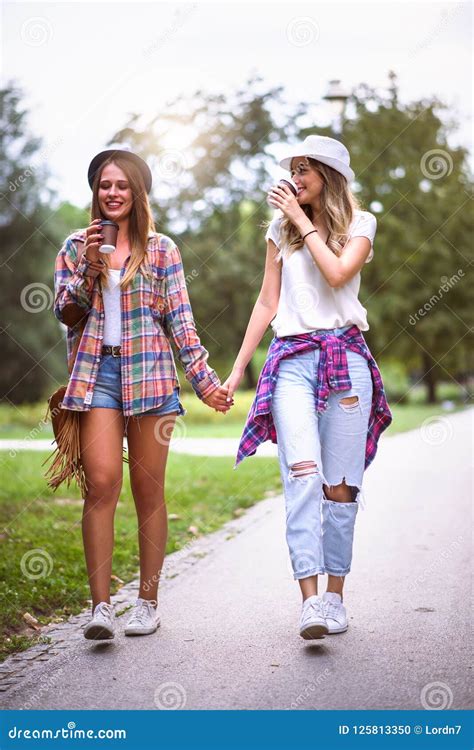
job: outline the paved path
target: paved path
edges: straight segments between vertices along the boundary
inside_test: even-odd
[[[133,639],[122,636],[124,616],[120,618],[115,640],[104,645],[84,641],[80,628],[87,619],[83,614],[66,625],[50,630],[56,644],[31,656],[27,670],[21,655],[3,665],[4,705],[9,708],[154,709],[165,705],[193,709],[217,708],[222,709],[417,709],[441,702],[449,709],[469,708],[470,620],[469,584],[471,516],[470,454],[473,410],[427,422],[424,429],[380,439],[379,454],[364,479],[365,510],[359,511],[352,571],[347,580],[345,598],[351,616],[348,633],[327,637],[317,645],[310,645],[297,636],[300,601],[297,586],[290,573],[284,533],[283,497],[264,500],[220,531],[167,558],[167,575],[161,597],[162,626],[154,636]],[[119,605],[134,596],[134,583],[117,594]]]
[[[236,456],[240,438],[194,438],[178,437],[171,440],[170,447],[171,452],[209,456]],[[0,440],[0,450],[15,452],[27,450],[52,452],[54,448],[54,443],[52,439],[12,440]],[[257,456],[277,456],[277,446],[268,441],[259,446]],[[126,438],[123,446],[127,445]]]

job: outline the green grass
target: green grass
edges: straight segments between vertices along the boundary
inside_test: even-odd
[[[81,530],[82,501],[77,490],[60,488],[55,495],[46,486],[41,465],[47,453],[19,452],[15,455],[0,451],[2,478],[0,486],[0,542],[3,552],[0,563],[0,658],[28,647],[38,640],[25,625],[23,613],[34,615],[41,624],[62,620],[82,610],[88,603],[89,593],[83,553]],[[233,472],[234,457],[214,458],[170,454],[167,475],[167,509],[180,517],[170,522],[167,553],[180,549],[193,537],[188,528],[195,525],[201,535],[215,530],[232,517],[237,509],[249,507],[270,492],[281,491],[280,476],[276,459],[254,458],[244,462]],[[226,415],[218,414],[204,405],[190,392],[182,390],[182,401],[188,412],[176,436],[203,438],[240,437],[254,394],[250,391],[238,391],[234,408]],[[126,465],[124,465],[124,486],[116,515],[116,541],[112,573],[126,583],[136,576],[139,565],[136,533],[137,525]],[[421,389],[414,389],[410,394],[411,404],[397,404],[395,399],[389,403],[395,419],[385,435],[391,435],[419,427],[428,418],[452,413],[466,408],[450,383],[439,387],[440,399],[451,399],[455,408],[447,411],[442,404],[428,405],[423,403]],[[16,407],[0,406],[0,439],[52,439],[51,427],[44,423],[44,403]],[[36,580],[25,574],[25,555],[32,550],[41,550],[37,556],[49,570],[47,575]],[[112,580],[112,593],[121,584]]]
[[[2,635],[0,654],[3,658],[9,653],[27,648],[37,640],[25,629],[24,612],[33,615],[42,624],[63,619],[82,610],[88,604],[89,594],[83,551],[81,529],[82,500],[77,489],[59,489],[56,495],[47,488],[43,479],[41,465],[46,453],[23,452],[12,458],[6,453],[0,453],[2,480],[0,492],[0,511],[2,555],[0,565],[0,631]],[[168,463],[166,492],[168,511],[180,517],[169,522],[168,553],[181,549],[193,536],[188,527],[196,526],[200,535],[210,533],[234,516],[237,509],[248,508],[269,492],[280,491],[280,476],[276,459],[257,458],[243,463],[233,472],[234,458],[212,458],[171,454]],[[136,515],[130,488],[127,468],[124,464],[124,486],[115,517],[115,549],[113,561],[113,574],[127,583],[136,575],[139,566]],[[38,569],[34,567],[34,556],[29,565],[26,556],[31,550],[37,550]],[[40,570],[48,571],[46,576],[35,579],[30,577]],[[118,584],[112,580],[112,592],[117,590]]]
[[[238,438],[242,433],[248,412],[254,397],[254,391],[238,391],[235,397],[235,404],[227,414],[220,414],[206,406],[190,390],[182,389],[181,400],[187,412],[177,433],[182,437],[194,437],[198,438],[221,437]],[[389,398],[389,403],[393,413],[394,420],[390,428],[390,434],[415,428],[429,417],[461,410],[468,405],[461,399],[466,397],[455,383],[441,383],[438,388],[440,404],[424,404],[425,391],[420,385],[410,391],[410,399],[408,403],[399,403],[397,397]],[[0,439],[20,439],[24,440],[47,439],[52,440],[53,436],[50,424],[44,421],[45,406],[41,403],[32,405],[21,405],[15,408],[7,405],[0,405]],[[455,407],[450,410],[444,409],[442,405],[445,400],[450,400]]]

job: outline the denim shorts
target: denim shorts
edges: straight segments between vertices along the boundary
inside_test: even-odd
[[[369,364],[362,355],[347,349],[346,353],[352,388],[345,391],[330,391],[326,411],[316,413],[315,392],[320,350],[315,349],[281,359],[272,400],[272,414],[277,434],[278,452],[286,505],[287,537],[295,578],[301,578],[325,572],[335,575],[346,575],[350,569],[355,518],[358,510],[364,472],[368,425],[372,401],[373,385]],[[325,495],[323,484],[331,487],[342,483],[343,479],[350,488],[352,501],[344,502],[333,501]],[[341,399],[357,395],[358,401],[351,404],[340,404]],[[331,329],[336,337],[352,326]],[[304,462],[310,462],[314,465],[298,470],[295,465]]]
[[[115,409],[123,411],[122,392],[121,373],[121,358],[109,354],[101,356],[97,378],[95,385],[91,404],[91,408],[97,407]],[[162,416],[171,413],[178,412],[178,416],[184,416],[186,412],[179,399],[179,388],[177,387],[164,401],[160,407],[143,412],[144,415],[153,415]]]

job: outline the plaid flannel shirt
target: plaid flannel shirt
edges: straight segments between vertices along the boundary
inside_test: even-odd
[[[392,422],[392,415],[386,398],[381,374],[359,327],[355,325],[340,335],[313,332],[287,337],[274,337],[270,345],[265,363],[258,381],[255,398],[250,409],[238,449],[234,470],[245,457],[255,454],[259,444],[269,439],[274,443],[278,442],[271,411],[271,402],[278,375],[280,359],[319,347],[320,353],[315,394],[315,409],[319,414],[327,408],[330,389],[340,392],[350,389],[351,384],[346,353],[346,348],[361,355],[368,361],[373,383],[373,395],[368,427],[365,460],[365,469],[369,466],[376,454],[378,440],[381,434]]]
[[[180,252],[176,244],[166,235],[150,233],[148,238],[147,257],[152,278],[148,278],[139,269],[129,287],[121,292],[121,366],[123,415],[136,415],[159,407],[179,384],[171,343],[176,346],[178,357],[193,388],[200,399],[205,398],[221,384],[218,376],[207,364],[208,352],[201,344],[197,334],[188,294]],[[70,376],[62,407],[76,411],[89,411],[101,356],[105,316],[100,279],[85,276],[89,263],[84,256],[77,263],[78,255],[77,241],[85,241],[85,230],[80,230],[67,238],[57,256],[54,277],[55,292],[54,315],[63,323],[63,309],[72,302],[83,308],[87,318],[75,361],[72,356],[76,339],[81,334],[81,326],[77,325],[67,328],[67,353]],[[131,258],[128,257],[121,271],[121,279]]]

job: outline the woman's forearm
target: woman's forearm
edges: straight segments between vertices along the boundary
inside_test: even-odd
[[[275,317],[276,311],[276,307],[265,304],[259,295],[254,306],[241,347],[234,363],[234,370],[245,370],[249,362],[256,350],[271,321]]]

